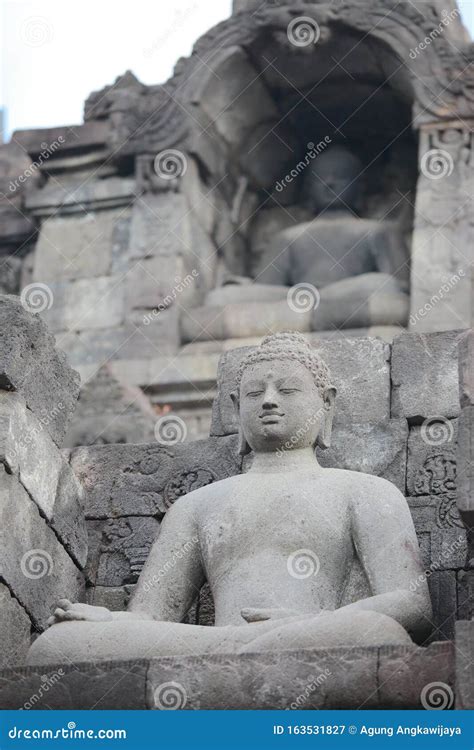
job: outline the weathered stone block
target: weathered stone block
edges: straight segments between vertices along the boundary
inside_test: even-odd
[[[28,196],[25,202],[26,208],[35,215],[56,215],[60,209],[61,214],[84,213],[84,210],[105,209],[130,203],[135,196],[135,182],[134,178],[118,177],[111,177],[107,179],[101,179],[90,176],[85,180],[82,172],[78,178],[76,171],[72,170],[70,175],[68,171],[56,176],[54,180],[49,180],[44,187],[33,192]]]
[[[150,663],[147,686],[147,703],[149,708],[161,710],[174,697],[176,707],[188,710],[231,709],[235,710],[254,709],[286,709],[359,708],[363,703],[365,708],[378,708],[377,679],[378,648],[338,649],[327,650],[284,651],[280,653],[177,657],[166,659],[153,659]]]
[[[136,662],[117,662],[98,665],[66,665],[42,667],[29,667],[5,670],[0,673],[0,709],[69,710],[110,710],[119,709],[142,710],[147,708],[145,700],[146,688],[146,676],[148,665],[146,661]]]
[[[474,406],[466,406],[462,409],[459,421],[459,434],[457,455],[458,467],[458,493],[457,500],[458,508],[467,527],[474,528]]]
[[[464,620],[474,620],[474,561],[471,561],[469,570],[460,570],[457,574],[458,610],[459,619]]]
[[[173,257],[180,254],[185,254],[191,243],[191,226],[188,218],[189,208],[183,195],[170,191],[155,194],[149,193],[142,196],[135,202],[132,212],[130,240],[130,256],[132,260],[156,257]]]
[[[442,571],[435,571],[429,576],[428,581],[429,588],[433,609],[433,621],[434,629],[430,639],[431,641],[448,640],[452,639],[454,634],[454,627],[457,617],[457,604],[456,575],[455,571]]]
[[[404,493],[405,489],[406,461],[406,447],[408,435],[407,424],[405,420],[392,420],[381,424],[362,424],[342,425],[333,432],[331,448],[325,450],[317,449],[318,460],[325,467],[347,469],[371,474],[382,477],[392,482]]]
[[[105,119],[104,120],[90,121],[80,125],[54,127],[56,128],[43,128],[15,131],[13,135],[13,141],[32,156],[39,155],[44,149],[44,143],[50,144],[58,141],[61,145],[54,153],[58,156],[62,156],[66,153],[105,144],[108,138],[109,124]]]
[[[89,553],[86,571],[87,579],[95,585],[113,587],[136,583],[159,529],[159,523],[156,519],[149,517],[123,517],[97,521],[88,521],[87,525],[89,533]]]
[[[28,408],[19,394],[0,392],[0,459],[12,473],[18,474],[20,481],[72,556],[81,567],[85,564],[87,556],[87,535],[83,510],[81,502],[82,488],[71,468],[41,423]]]
[[[447,687],[448,702],[454,695],[455,669],[454,664],[454,648],[452,643],[435,643],[426,648],[409,648],[404,653],[397,647],[380,648],[379,655],[378,682],[379,686],[379,707],[395,709],[419,709],[426,708],[423,701],[428,702],[429,707],[429,696],[424,697],[424,689],[432,683],[443,682]],[[360,708],[368,708],[363,704]]]
[[[49,285],[54,298],[54,302],[51,308],[42,313],[43,318],[51,329],[55,331],[79,331],[89,329],[111,328],[122,325],[124,318],[124,285],[121,275],[82,279],[72,281],[54,282]],[[59,345],[61,339],[59,335],[58,339]]]
[[[63,352],[56,350],[54,337],[49,334],[44,323],[39,316],[27,312],[21,304],[19,299],[11,296],[0,296],[0,389],[17,391],[25,400],[28,407],[33,411],[57,445],[61,444],[76,404],[79,391],[79,375],[70,368]]]
[[[129,584],[117,587],[98,586],[90,587],[87,591],[87,595],[88,603],[97,606],[103,606],[112,611],[126,611],[131,596],[136,585]]]
[[[456,671],[456,709],[474,710],[474,673],[472,667],[474,660],[474,621],[470,621],[460,621],[456,622],[455,637]]]
[[[21,665],[25,662],[28,649],[30,644],[31,622],[26,612],[16,599],[12,596],[9,590],[4,584],[0,582],[0,636],[2,647],[0,655],[0,668],[3,669],[10,666]]]
[[[52,608],[58,599],[65,597],[80,601],[83,596],[83,576],[55,535],[41,516],[36,506],[16,478],[6,473],[5,469],[0,467],[0,545],[2,552],[0,563],[0,576],[8,585],[31,618],[34,625],[43,630]]]
[[[392,395],[392,416],[403,416],[413,421],[420,421],[437,416],[451,418],[459,416],[458,348],[459,332],[454,331],[440,333],[420,334],[403,334],[394,340],[392,348],[392,366],[391,373],[393,386]]]
[[[80,216],[50,218],[43,222],[36,248],[34,274],[34,281],[52,282],[94,277],[107,276],[111,271],[112,248],[115,225],[121,216],[121,209],[111,211],[100,211]]]
[[[224,439],[213,438],[188,444],[161,445],[157,444],[94,446],[76,448],[71,455],[71,465],[85,491],[85,516],[90,519],[104,519],[122,516],[162,516],[177,498],[207,484],[240,473],[240,458],[237,454],[237,439],[232,436]]]
[[[338,390],[336,401],[335,427],[357,423],[384,423],[390,418],[390,377],[388,361],[389,353],[388,345],[377,339],[343,339],[341,340],[311,342],[321,355],[331,370],[334,384]],[[238,370],[241,361],[247,354],[250,348],[238,348],[225,353],[219,361],[217,380],[218,393],[213,406],[212,435],[224,435],[237,432],[239,424],[229,395],[236,387]]]

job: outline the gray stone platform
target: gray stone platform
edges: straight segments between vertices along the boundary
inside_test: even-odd
[[[10,669],[0,672],[0,709],[142,709],[202,709],[378,709],[423,708],[421,697],[423,689],[432,683],[444,683],[448,691],[454,691],[455,656],[453,643],[435,643],[426,648],[406,646],[287,651],[279,653],[162,658],[129,662],[106,662],[95,665],[88,664]]]

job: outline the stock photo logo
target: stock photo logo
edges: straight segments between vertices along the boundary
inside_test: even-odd
[[[163,683],[156,688],[154,692],[154,699],[155,709],[162,710],[179,710],[184,708],[187,702],[187,694],[183,685],[177,682],[170,681],[170,682]]]
[[[51,43],[54,37],[53,27],[51,23],[46,17],[40,16],[33,16],[24,20],[20,32],[21,41],[29,47],[37,48],[47,44]]]
[[[319,40],[321,33],[319,25],[313,18],[306,16],[301,16],[292,20],[287,27],[287,36],[290,43],[296,47],[307,47],[311,45],[315,45]]]
[[[174,149],[167,149],[157,154],[154,160],[154,169],[157,176],[165,180],[171,180],[181,178],[186,174],[187,168],[187,160],[185,155],[181,151]]]
[[[306,549],[301,549],[292,553],[287,560],[287,568],[288,572],[293,578],[301,580],[316,576],[320,570],[320,562],[319,558],[312,550]]]
[[[21,571],[25,577],[33,580],[37,580],[51,575],[54,568],[54,563],[52,557],[47,551],[40,549],[32,549],[25,553],[22,558],[20,564]]]
[[[288,305],[293,312],[300,313],[307,313],[318,308],[320,301],[320,294],[317,288],[310,283],[302,282],[290,288],[287,294],[287,301]]]
[[[184,442],[187,436],[187,428],[183,419],[176,415],[165,415],[156,422],[154,430],[155,438],[159,444],[166,446],[172,446]]]
[[[447,151],[440,149],[431,149],[422,156],[421,163],[421,171],[424,176],[432,180],[439,180],[445,177],[449,177],[452,173],[454,168],[454,162],[452,157]]]
[[[454,428],[452,423],[446,418],[442,416],[432,416],[426,419],[425,419],[421,427],[421,436],[423,441],[427,444],[433,446],[438,446],[452,441],[454,434]]]
[[[54,301],[53,293],[49,286],[39,282],[35,282],[28,285],[22,289],[20,297],[21,304],[27,312],[34,313],[41,313],[51,308]]]
[[[426,685],[421,692],[421,703],[426,710],[447,710],[451,709],[454,703],[454,694],[452,688],[444,682],[433,682]]]

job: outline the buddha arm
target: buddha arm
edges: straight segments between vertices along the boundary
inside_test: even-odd
[[[205,579],[201,558],[197,527],[195,519],[193,503],[189,496],[180,499],[168,510],[141,574],[135,591],[128,607],[128,612],[121,615],[176,622],[181,622],[196,597]]]
[[[413,637],[422,638],[428,635],[432,627],[432,613],[427,584],[422,565],[418,543],[411,515],[405,498],[394,485],[377,477],[366,477],[367,485],[353,502],[352,511],[353,538],[357,553],[368,578],[373,596],[343,607],[352,610],[372,610],[389,616],[400,623]]]

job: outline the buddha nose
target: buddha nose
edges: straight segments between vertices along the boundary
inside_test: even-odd
[[[273,385],[269,384],[266,389],[264,395],[263,403],[262,405],[264,409],[272,409],[278,407],[278,400],[277,396],[278,396],[276,388]]]

